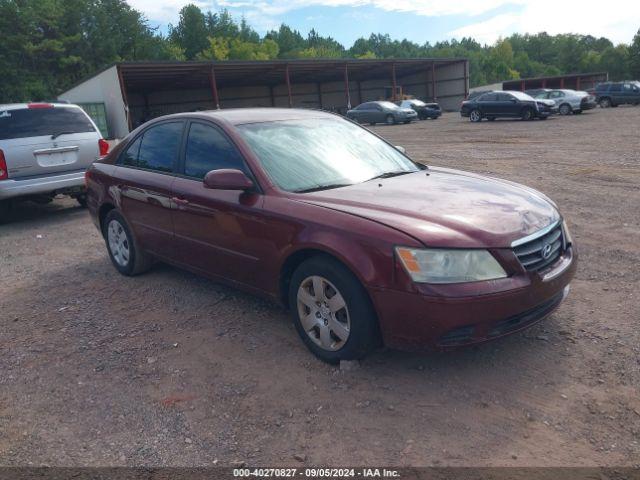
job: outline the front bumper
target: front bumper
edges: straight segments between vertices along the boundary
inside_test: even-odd
[[[418,350],[441,349],[481,343],[523,330],[543,319],[558,307],[568,292],[569,284],[577,269],[577,255],[573,247],[566,250],[554,265],[543,275],[534,272],[525,274],[529,277],[528,285],[496,293],[472,296],[427,296],[419,293],[373,288],[369,289],[377,312],[385,346],[404,350]],[[522,285],[522,278],[513,280],[514,284]]]
[[[0,181],[0,200],[37,195],[55,193],[60,193],[71,190],[81,190],[84,186],[84,176],[85,170],[69,172],[61,174],[55,174],[43,176],[14,179],[10,179]]]

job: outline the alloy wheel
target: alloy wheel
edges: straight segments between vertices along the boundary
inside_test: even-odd
[[[349,338],[351,325],[349,313],[344,297],[336,287],[323,276],[313,275],[304,279],[300,284],[297,294],[297,306],[299,319],[304,330],[311,340],[322,349],[330,351],[336,351],[343,347]]]
[[[568,105],[567,104],[563,104],[562,106],[561,104],[559,111],[561,115],[567,115],[571,113],[571,107]]]
[[[473,122],[479,122],[481,119],[481,115],[479,111],[477,110],[473,110],[470,114],[470,120]]]
[[[108,240],[109,248],[114,259],[119,266],[124,267],[128,265],[130,258],[130,243],[125,230],[119,221],[114,219],[109,222],[108,229]]]

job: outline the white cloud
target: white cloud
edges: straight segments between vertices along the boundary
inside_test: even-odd
[[[242,12],[250,23],[261,32],[273,28],[286,20],[286,13],[306,7],[353,7],[368,6],[390,12],[401,12],[435,18],[446,16],[456,16],[458,21],[466,24],[450,32],[447,36],[459,38],[465,36],[473,37],[483,42],[491,43],[501,36],[506,36],[514,32],[527,33],[547,32],[551,34],[562,33],[577,33],[608,37],[615,42],[630,42],[640,25],[640,8],[630,8],[630,0],[609,0],[604,8],[594,11],[594,5],[580,0],[397,0],[184,0],[128,0],[131,5],[145,13],[149,19],[167,23],[176,21],[180,8],[189,3],[195,3],[205,10],[227,8]],[[489,19],[478,21],[476,17],[494,11],[499,12],[500,8],[509,8],[507,13],[497,13]]]
[[[534,33],[545,31],[550,34],[569,33],[589,34],[597,37],[604,36],[616,43],[630,43],[634,35],[640,27],[640,8],[630,8],[629,0],[608,0],[605,8],[600,8],[595,12],[591,4],[582,2],[549,0],[537,0],[536,2],[530,1],[522,1],[522,9],[517,12],[499,14],[487,20],[466,25],[450,32],[449,35],[456,38],[466,37],[472,37],[482,42],[492,43],[499,37],[507,36],[512,33]]]

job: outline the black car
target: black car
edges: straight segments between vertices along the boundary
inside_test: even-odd
[[[492,92],[488,92],[476,98],[462,102],[460,112],[462,117],[469,117],[472,122],[480,122],[484,117],[491,121],[499,117],[514,118],[520,118],[524,120],[532,120],[536,118],[545,119],[554,112],[553,102],[548,100],[537,100],[522,92],[518,91],[496,91]]]
[[[595,91],[597,103],[603,108],[616,107],[621,104],[631,104],[636,105],[640,104],[640,82],[636,81],[624,81],[622,82],[606,82],[597,85]]]
[[[434,102],[430,103],[426,103],[418,99],[408,99],[396,103],[402,108],[409,108],[414,110],[418,114],[418,118],[422,120],[429,119],[436,119],[442,115],[442,111],[440,105]]]

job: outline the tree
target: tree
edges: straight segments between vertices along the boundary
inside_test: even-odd
[[[197,54],[208,47],[208,42],[207,38],[208,32],[205,16],[198,6],[189,3],[180,10],[179,21],[175,27],[171,25],[169,27],[169,37],[172,42],[182,48],[187,59],[190,60],[195,58]]]
[[[631,78],[636,79],[640,79],[640,28],[634,37],[632,42],[628,49],[628,70]]]

